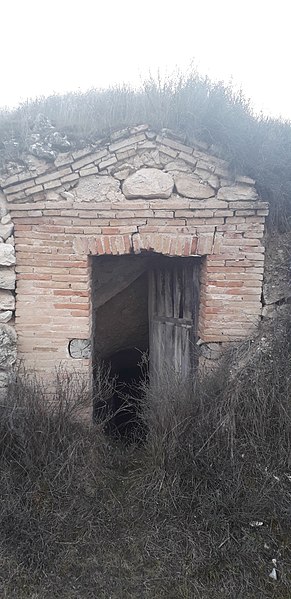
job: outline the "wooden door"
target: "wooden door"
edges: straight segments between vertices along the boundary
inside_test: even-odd
[[[158,374],[163,367],[170,368],[184,375],[191,373],[195,366],[195,347],[197,339],[197,332],[199,297],[199,272],[200,262],[199,258],[160,258],[152,267],[149,274],[149,322],[150,344],[150,368],[153,375]]]

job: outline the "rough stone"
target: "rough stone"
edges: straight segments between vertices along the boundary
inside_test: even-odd
[[[72,339],[69,345],[69,352],[71,357],[77,359],[89,359],[91,356],[91,340],[89,339]]]
[[[145,169],[142,169],[131,175],[123,182],[123,192],[127,199],[142,198],[152,198],[150,199],[158,198],[165,199],[169,198],[173,190],[174,183],[171,175],[154,168],[149,168]]]
[[[5,243],[7,244],[1,244],[0,247],[0,266],[9,266],[15,264],[15,254],[14,247],[10,244]]]
[[[138,149],[149,151],[147,150],[156,150],[157,148],[156,144],[153,142],[149,140],[145,140],[145,141],[138,143]]]
[[[5,369],[9,368],[15,363],[17,355],[16,350],[16,334],[15,329],[11,326],[7,324],[0,324],[0,368]]]
[[[14,310],[15,308],[15,298],[13,294],[10,290],[2,289],[0,289],[0,310]]]
[[[47,143],[50,144],[53,149],[59,150],[63,150],[67,149],[71,147],[71,145],[66,136],[61,134],[57,131],[55,131],[48,135],[47,139]]]
[[[45,147],[45,146],[38,142],[37,143],[31,144],[29,148],[29,150],[34,156],[50,161],[54,161],[57,155],[58,154],[54,151]]]
[[[27,189],[31,189],[33,188],[35,184],[35,180],[33,179],[28,180],[30,181],[24,181],[23,183],[19,183],[10,187],[9,187],[5,190],[6,196],[10,196],[12,194],[18,193],[19,191],[23,191]],[[7,200],[10,201],[10,198]]]
[[[11,290],[15,289],[16,274],[15,273],[14,267],[3,267],[5,268],[0,267],[0,289],[7,289]]]
[[[206,183],[202,182],[200,178],[193,174],[179,174],[175,176],[175,185],[178,193],[183,196],[195,199],[206,199],[214,196],[215,194],[214,190],[211,186]]]
[[[242,200],[250,200],[257,199],[258,195],[255,189],[249,185],[238,184],[232,186],[222,187],[219,189],[217,197],[219,199],[228,200],[228,201],[241,199]]]
[[[177,159],[179,160],[172,161],[167,163],[164,170],[168,172],[184,172],[191,173],[191,167],[188,165],[182,160]]]
[[[218,176],[215,174],[206,170],[201,169],[197,169],[196,168],[195,173],[200,178],[202,182],[205,182],[215,189],[218,189],[220,186],[220,182]]]
[[[142,163],[146,166],[155,168],[161,164],[159,151],[157,150],[153,150],[155,151],[150,151],[142,153],[140,156]]]
[[[107,159],[101,161],[98,165],[99,170],[101,171],[117,163],[117,158],[114,156],[112,156]]]
[[[7,214],[7,204],[5,196],[1,191],[0,193],[0,217],[2,218],[6,216]]]
[[[116,156],[118,161],[121,162],[130,158],[134,156],[136,156],[136,151],[134,148],[131,148],[127,149],[123,150],[125,151],[116,152]]]
[[[6,240],[12,235],[14,227],[12,223],[7,223],[9,224],[0,224],[0,236],[5,240]]]
[[[3,215],[1,219],[1,224],[5,225],[11,222],[11,218],[10,214],[5,214],[7,215]]]
[[[53,160],[57,157],[57,152],[67,150],[71,147],[71,145],[66,136],[58,132],[46,116],[42,114],[38,114],[35,119],[29,139],[30,144],[29,151],[35,156],[39,158],[43,158],[46,160]]]
[[[79,173],[81,177],[97,174],[98,174],[98,167],[94,165],[90,166],[89,164],[88,166],[81,169],[80,169]],[[64,179],[61,181],[65,181],[65,177]],[[77,180],[77,178],[73,179],[76,180]]]
[[[121,181],[123,181],[131,174],[132,170],[132,169],[131,165],[128,165],[128,169],[125,164],[124,166],[125,167],[121,170],[115,172],[113,176],[117,179]]]
[[[13,312],[10,310],[6,310],[4,311],[0,311],[0,323],[6,323],[10,321],[13,315]]]
[[[89,165],[95,164],[95,165],[99,163],[104,157],[108,157],[109,155],[107,149],[103,149],[93,153],[85,155],[84,157],[79,159],[72,164],[72,167],[74,171]]]
[[[109,148],[110,152],[113,152],[118,151],[129,146],[133,145],[145,140],[146,138],[143,132],[139,134],[131,136],[126,139],[122,141],[119,141],[110,145]]]
[[[191,154],[193,149],[189,146],[187,146],[180,142],[175,139],[172,139],[158,135],[156,139],[157,139],[157,142],[163,145],[169,146],[175,150]]]
[[[193,170],[196,167],[197,163],[197,158],[191,155],[184,152],[180,152],[179,155],[179,159],[183,160],[183,161],[192,166]]]
[[[76,188],[71,192],[75,194],[77,200],[82,201],[88,201],[101,202],[105,200],[113,201],[117,201],[122,198],[121,194],[119,181],[113,177],[105,175],[107,176],[91,176],[87,178],[82,178],[79,182]]]

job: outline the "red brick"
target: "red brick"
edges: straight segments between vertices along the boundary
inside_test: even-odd
[[[65,304],[61,303],[59,303],[53,305],[54,309],[63,309],[72,310],[70,309],[79,310],[87,310],[88,308],[87,304],[77,303],[74,304],[70,303]]]
[[[103,244],[105,252],[105,254],[109,254],[110,255],[111,253],[110,240],[109,236],[104,236],[103,239]]]
[[[69,290],[53,290],[53,294],[57,296],[69,296],[86,297],[87,299],[88,295],[88,292],[86,291],[75,291],[71,289]]]
[[[192,237],[191,245],[191,249],[190,251],[191,255],[192,255],[196,254],[197,250],[197,248],[198,238],[196,237]]]
[[[105,253],[105,249],[103,239],[98,237],[96,240],[96,254],[98,254],[103,255]]]

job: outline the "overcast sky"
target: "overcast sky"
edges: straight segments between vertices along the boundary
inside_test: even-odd
[[[93,87],[105,87],[116,83],[129,82],[136,87],[150,72],[154,75],[159,71],[169,73],[177,67],[186,71],[192,60],[200,72],[216,80],[232,80],[237,87],[241,86],[257,110],[275,116],[291,119],[290,45],[291,0],[134,0],[34,0],[0,0],[1,12],[0,54],[1,58],[1,83],[0,106],[13,106],[30,97]]]

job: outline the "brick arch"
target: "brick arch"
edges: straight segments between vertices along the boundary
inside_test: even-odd
[[[137,233],[125,235],[120,234],[83,237],[76,238],[73,243],[74,252],[80,256],[89,255],[114,255],[139,254],[145,251],[159,253],[168,256],[186,257],[200,255],[197,251],[199,239],[194,235],[189,234],[167,233],[148,233]]]

